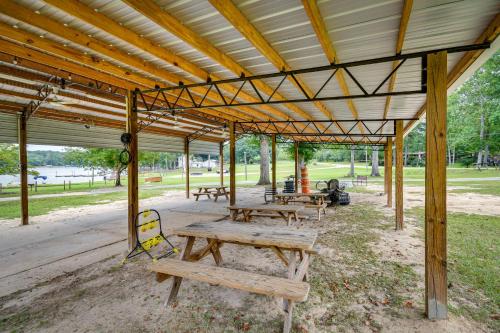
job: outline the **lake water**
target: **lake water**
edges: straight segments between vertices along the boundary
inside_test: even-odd
[[[92,170],[79,167],[61,166],[53,167],[45,166],[43,167],[36,167],[31,169],[38,171],[40,176],[46,176],[48,180],[44,181],[38,178],[38,184],[46,183],[47,184],[61,184],[65,181],[70,181],[73,183],[82,183],[87,182],[92,179]],[[0,183],[4,185],[19,185],[19,175],[0,175]],[[105,177],[97,175],[97,171],[95,170],[94,181],[102,181]],[[35,183],[33,176],[28,175],[28,183]]]

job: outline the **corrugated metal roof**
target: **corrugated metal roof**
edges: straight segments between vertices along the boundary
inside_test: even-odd
[[[123,144],[120,141],[121,130],[112,128],[106,128],[97,126],[85,127],[81,124],[77,124],[39,118],[34,117],[29,120],[27,130],[27,134],[28,144],[37,144],[61,146],[88,147],[119,148],[123,148]],[[184,150],[184,142],[183,138],[175,137],[169,137],[147,133],[139,133],[139,149],[147,151],[170,152],[175,152],[182,153]],[[17,143],[17,115],[0,113],[0,142],[5,143]],[[190,143],[190,152],[196,154],[204,154],[208,153],[215,154],[219,152],[219,143],[200,141],[197,140]]]
[[[394,55],[403,5],[403,0],[319,0],[318,5],[339,60],[345,62]],[[403,46],[403,53],[453,46],[472,44],[499,11],[500,3],[496,0],[462,0],[420,0],[414,2]],[[328,61],[318,40],[300,0],[232,0],[236,6],[289,65],[295,69],[326,65]],[[154,0],[158,5],[212,45],[254,74],[270,73],[277,70],[260,52],[207,1],[191,0]],[[146,39],[184,58],[200,68],[223,78],[233,77],[239,74],[231,72],[200,51],[164,29],[120,0],[82,0],[85,5],[105,15]],[[183,71],[178,67],[89,24],[39,0],[17,0],[20,4],[67,25],[134,56],[187,79],[199,82],[201,79]],[[0,15],[0,21],[18,25],[20,29],[43,35],[49,39],[79,51],[100,56],[111,63],[122,66],[154,80],[161,80],[155,73],[147,73],[127,66],[113,59],[99,55],[92,51],[29,25]],[[425,95],[393,96],[388,118],[414,118],[425,101]],[[351,69],[353,73],[369,92],[373,90],[393,68],[391,62]],[[418,89],[420,84],[420,59],[413,59],[406,62],[398,72],[394,90],[398,91]],[[355,100],[354,104],[361,118],[380,118],[384,117],[385,97],[366,100]],[[322,102],[337,119],[352,119],[353,115],[346,102],[340,100]],[[305,82],[316,92],[330,73],[302,74]],[[302,98],[302,93],[289,82],[284,82],[279,93],[289,98]],[[317,120],[326,116],[311,103],[299,103],[299,107]],[[360,88],[346,75],[346,81],[351,94],[360,93]],[[448,58],[448,69],[453,68],[463,54],[451,54]],[[303,119],[283,105],[273,105],[273,108],[280,110],[297,119]],[[341,92],[336,80],[331,80],[325,90]],[[279,79],[267,79],[266,83],[273,88],[278,84]],[[257,97],[251,88],[245,87],[244,91],[250,95]],[[388,91],[387,81],[380,91]],[[177,83],[163,81],[165,85]],[[0,99],[10,100],[2,94]]]

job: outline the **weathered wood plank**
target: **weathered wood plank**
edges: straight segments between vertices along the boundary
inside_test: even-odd
[[[285,249],[294,249],[313,250],[314,245],[317,237],[317,232],[314,230],[303,229],[297,230],[298,229],[282,226],[270,226],[251,224],[245,224],[229,222],[200,222],[173,230],[173,234],[180,236],[191,236],[203,238],[211,238],[229,242],[236,242],[244,244],[262,246],[276,246]]]
[[[295,281],[285,278],[262,275],[254,273],[220,267],[204,265],[199,263],[175,260],[176,259],[165,259],[151,264],[150,269],[155,272],[159,272],[163,274],[173,275],[180,279],[187,278],[208,283],[246,291],[259,294],[286,298],[294,301],[301,302],[306,300],[309,292],[309,284],[301,281]]]
[[[387,197],[387,205],[388,207],[392,207],[392,194],[393,190],[392,173],[393,155],[392,144],[392,140],[393,139],[389,138],[387,144]]]
[[[447,52],[441,52],[428,55],[427,94],[426,161],[425,196],[425,285],[425,301],[426,312],[429,319],[447,319],[447,246],[446,227],[447,223],[446,204],[446,137],[447,87],[446,83],[447,73]]]
[[[228,207],[228,209],[233,210],[249,210],[261,212],[299,212],[304,209],[300,206],[276,205],[260,205],[252,206],[236,205],[232,205]]]
[[[165,305],[169,305],[175,302],[182,280],[182,276],[174,274],[169,274],[169,272],[158,270],[153,270],[159,273],[166,275],[170,275],[174,276],[171,287],[169,296]],[[174,262],[175,262],[175,266],[180,266],[186,262],[185,260],[189,258],[192,249],[195,241],[195,237],[188,237],[184,248],[180,256],[180,260],[176,259],[167,259]],[[165,259],[160,262],[165,262]],[[154,263],[158,265],[158,262]]]
[[[229,130],[230,134],[230,142],[229,146],[230,154],[230,205],[234,205],[236,202],[236,178],[235,174],[236,158],[236,154],[235,150],[236,146],[235,135],[235,127],[233,122],[230,122]]]
[[[137,124],[137,113],[133,111],[132,91],[128,90],[126,98],[126,110],[127,114],[126,121],[126,132],[131,134],[131,141],[128,148],[131,160],[128,166],[128,241],[128,245],[131,251],[137,243],[135,225],[135,219],[138,213],[139,206],[138,187],[138,170],[139,164],[138,147]]]
[[[20,177],[21,215],[21,225],[29,225],[29,217],[28,206],[29,202],[28,197],[28,172],[27,149],[27,116],[25,110],[18,118],[18,135],[19,155]]]
[[[403,230],[403,120],[396,120],[396,137],[395,141],[396,149],[396,196],[395,201],[396,225],[395,230]]]

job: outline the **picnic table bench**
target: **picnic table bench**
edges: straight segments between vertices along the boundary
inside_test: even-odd
[[[209,200],[210,200],[212,195],[214,198],[215,203],[216,202],[220,196],[224,196],[228,201],[230,192],[226,190],[228,188],[225,186],[200,186],[202,187],[198,187],[198,192],[192,192],[193,196],[197,199],[195,200],[198,201],[200,196],[207,196]]]
[[[291,331],[293,303],[307,300],[310,287],[307,281],[307,274],[311,255],[317,252],[314,246],[317,236],[316,231],[283,227],[269,226],[261,226],[253,224],[244,224],[229,222],[206,222],[196,223],[174,230],[173,234],[187,238],[179,259],[166,259],[155,262],[149,268],[156,273],[157,281],[161,282],[173,276],[169,297],[166,302],[167,306],[175,302],[183,277],[199,281],[265,295],[284,298],[284,306],[285,318],[283,332],[287,333]],[[259,248],[270,248],[288,268],[287,278],[277,277],[221,267],[223,261],[220,252],[220,248],[224,243],[228,243]],[[195,262],[211,253],[217,267]],[[206,245],[194,252],[191,251],[197,238],[206,240]],[[284,251],[289,251],[289,256],[285,255]]]
[[[253,216],[261,216],[275,218],[282,218],[287,221],[287,225],[291,225],[292,219],[298,221],[307,217],[299,216],[299,212],[304,208],[296,206],[272,205],[242,206],[241,205],[235,205],[227,207],[229,208],[231,219],[235,222],[241,213],[243,222],[250,222]]]
[[[328,195],[327,193],[284,193],[282,194],[277,194],[275,197],[279,204],[287,205],[290,203],[299,203],[303,204],[305,208],[312,208],[317,210],[317,220],[320,221],[321,217],[321,211],[326,216],[326,210],[327,204],[325,200]]]

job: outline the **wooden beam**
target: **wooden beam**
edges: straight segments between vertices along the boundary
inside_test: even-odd
[[[413,0],[405,0],[403,6],[399,29],[398,36],[396,44],[396,54],[400,54],[402,50],[405,37],[413,5]],[[395,73],[391,76],[388,87],[388,92],[393,92],[397,74]],[[387,96],[385,105],[384,110],[384,119],[386,119],[390,108],[391,96]],[[394,61],[392,67],[393,71],[398,65],[399,61]]]
[[[18,116],[18,135],[19,155],[20,177],[20,189],[21,211],[21,225],[29,225],[29,215],[28,206],[29,202],[28,195],[28,173],[27,150],[27,124],[26,109]]]
[[[387,178],[388,174],[387,167],[388,169],[387,152],[387,145],[385,145],[384,150],[384,194],[387,194],[388,180]]]
[[[318,6],[316,0],[302,0],[302,3],[317,37],[330,64],[331,63],[337,63],[341,61],[338,56],[323,19]],[[340,88],[345,96],[351,95],[343,72],[344,71],[339,70],[336,75],[336,78]],[[356,106],[353,101],[349,98],[346,102],[354,118],[358,120],[359,116]],[[359,122],[358,127],[362,134],[366,131]]]
[[[172,84],[176,84],[182,80],[186,85],[194,83],[184,77],[153,65],[138,57],[132,56],[122,51],[117,48],[89,36],[77,30],[57,22],[43,15],[36,14],[31,10],[15,3],[11,1],[5,1],[0,10],[0,12],[11,17],[32,25],[70,41],[79,45],[116,60],[126,65],[148,73]],[[247,107],[239,109],[248,112],[249,115],[256,117],[262,120],[267,120],[270,116],[255,109]],[[222,102],[221,98],[216,92],[210,91],[207,95],[207,99]],[[202,88],[193,88],[192,91],[204,96],[206,89]]]
[[[387,183],[387,207],[392,207],[392,194],[393,190],[392,173],[393,165],[392,167],[393,161],[393,148],[392,139],[388,137],[387,146],[387,177],[386,175]]]
[[[236,152],[235,150],[236,146],[235,127],[232,121],[229,126],[230,138],[229,151],[230,149],[230,205],[234,205],[236,202],[236,177],[235,173],[236,169]]]
[[[224,146],[224,142],[220,142],[219,147],[219,157],[220,181],[220,186],[224,186],[224,152],[223,150]]]
[[[193,31],[183,24],[176,18],[165,11],[152,0],[124,0],[124,2],[157,24],[185,42],[212,59],[238,76],[244,74],[251,77],[252,73],[232,59],[231,57],[221,51],[211,44],[204,38]],[[313,117],[292,103],[283,104],[291,111],[301,117],[311,120]],[[273,94],[273,89],[262,81],[254,81],[255,86],[268,95]],[[281,100],[285,99],[281,94],[275,93],[272,98],[276,100]],[[294,117],[284,114],[282,118],[290,119]],[[258,99],[250,96],[247,100],[251,99],[255,101]],[[214,79],[214,74],[210,76]],[[54,0],[50,0],[52,3]],[[57,0],[58,2],[63,0]]]
[[[128,147],[130,157],[130,161],[128,165],[128,242],[129,250],[132,250],[135,246],[137,242],[135,226],[135,222],[139,209],[138,169],[139,163],[138,147],[137,124],[137,113],[133,111],[133,92],[128,90],[126,97],[126,110],[127,114],[126,123],[126,132],[131,135],[131,141]]]
[[[271,159],[272,167],[272,187],[274,190],[277,189],[277,185],[276,172],[277,171],[276,158],[277,151],[276,146],[276,135],[272,135]]]
[[[190,197],[190,156],[189,143],[189,139],[187,136],[184,141],[184,160],[186,175],[186,180],[185,184],[186,188],[186,198],[189,199]]]
[[[395,200],[396,218],[396,230],[403,230],[403,215],[404,211],[403,204],[403,133],[403,120],[396,120],[396,135],[395,142],[396,164],[396,196]]]
[[[459,79],[464,72],[475,62],[484,51],[483,49],[479,50],[466,52],[449,73],[447,77],[447,88],[449,88],[455,81]],[[496,14],[492,21],[488,25],[484,31],[481,34],[475,41],[476,44],[487,42],[493,42],[497,38],[500,33],[500,14]],[[424,103],[416,114],[414,118],[420,119],[426,110],[427,103]],[[405,127],[405,133],[412,129],[414,125],[418,120],[411,120]]]
[[[78,51],[74,50],[69,47],[63,47],[58,43],[50,40],[12,27],[0,22],[0,35],[4,36],[10,39],[38,49],[64,59],[69,60],[77,64],[86,66],[89,68],[96,69],[102,72],[121,79],[123,78],[128,81],[128,89],[132,89],[130,85],[137,87],[146,87],[151,88],[158,84],[163,83],[160,81],[152,80],[141,75],[132,73],[126,69],[110,63],[91,55],[87,55]],[[240,112],[223,107],[220,111],[225,115],[234,115],[247,120],[252,120],[249,116]],[[188,106],[192,105],[185,95],[184,97],[178,100],[179,105]],[[201,101],[200,97],[192,96],[197,103]],[[171,96],[171,103],[178,98]]]
[[[446,232],[447,222],[446,181],[446,148],[447,96],[447,87],[446,83],[447,69],[447,52],[441,52],[427,55],[428,72],[427,77],[427,107],[425,187],[425,306],[427,317],[431,319],[447,319],[447,240]]]
[[[294,188],[296,193],[300,192],[299,191],[298,189],[299,179],[299,155],[298,153],[299,143],[295,141],[294,144],[294,177]]]
[[[75,0],[47,0],[46,2],[53,6],[110,34],[173,65],[195,76],[204,81],[210,78],[215,81],[221,79],[219,76],[206,72],[197,65],[177,55],[168,49],[158,45],[131,30],[126,28],[103,14],[97,12],[80,2]],[[264,105],[259,108],[267,111],[275,117],[284,120],[291,118],[287,114],[279,110],[268,105]],[[164,12],[160,7],[152,3],[143,3],[143,1],[138,1],[134,4],[126,1],[132,8],[142,12],[134,6],[137,5],[142,7],[153,6],[158,10],[160,15]],[[245,92],[241,91],[238,96],[243,99],[249,102],[256,102],[258,99]],[[239,89],[229,84],[221,85],[222,89],[234,95]],[[263,115],[251,107],[246,107],[245,110],[256,117],[256,114]],[[176,26],[180,25],[181,29],[188,29],[179,22]],[[240,75],[242,71],[237,71],[236,75]],[[185,79],[181,80],[186,83]]]
[[[292,68],[269,43],[264,37],[251,23],[235,5],[231,0],[208,0],[218,11],[222,15],[263,55],[275,66],[277,70],[292,70]],[[295,81],[291,76],[287,79],[301,92],[303,88],[304,90],[310,98],[315,94],[312,89],[308,86],[304,80],[297,76]],[[331,120],[335,119],[333,112],[329,110],[323,103],[317,101],[313,104],[324,114],[326,118]]]

